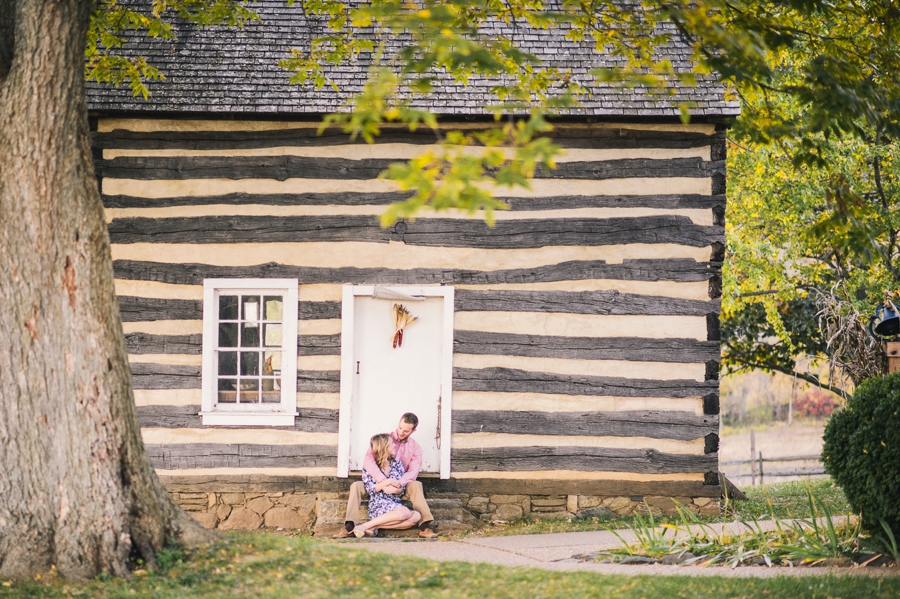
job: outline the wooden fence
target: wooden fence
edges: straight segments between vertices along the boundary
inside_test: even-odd
[[[720,466],[733,466],[750,465],[750,473],[731,475],[737,479],[737,484],[741,485],[741,479],[750,476],[752,485],[765,484],[765,477],[774,478],[797,476],[821,476],[826,474],[819,455],[811,455],[789,456],[773,458],[764,458],[762,452],[758,452],[757,457],[751,459],[720,462]],[[777,470],[767,470],[764,464],[807,462],[816,461],[816,466],[801,466]]]

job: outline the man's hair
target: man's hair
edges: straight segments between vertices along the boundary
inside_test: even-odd
[[[414,429],[417,428],[419,420],[417,416],[414,413],[408,412],[402,415],[401,420],[409,424],[412,424]]]

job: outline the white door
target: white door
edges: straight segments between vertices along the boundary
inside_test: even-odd
[[[403,413],[412,412],[418,416],[419,423],[413,437],[423,448],[422,472],[449,475],[449,463],[442,469],[442,452],[449,461],[450,431],[449,418],[443,423],[442,413],[449,415],[451,365],[452,361],[452,288],[412,288],[396,287],[390,288],[413,296],[412,291],[437,290],[442,294],[426,296],[424,300],[382,299],[357,293],[373,288],[356,288],[351,300],[345,296],[343,319],[345,332],[350,328],[347,301],[352,301],[352,340],[342,338],[342,358],[341,445],[347,446],[349,470],[360,471],[372,435],[395,430]],[[395,330],[393,315],[393,304],[400,304],[419,319],[404,330],[401,345],[395,348],[392,341]],[[451,314],[444,314],[448,307]]]

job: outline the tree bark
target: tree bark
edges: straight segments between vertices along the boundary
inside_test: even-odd
[[[68,579],[83,579],[102,573],[129,577],[129,559],[139,555],[152,564],[155,551],[174,538],[191,545],[214,538],[174,503],[157,478],[144,450],[136,417],[124,338],[114,287],[108,235],[90,155],[83,71],[85,37],[92,4],[91,0],[0,0],[0,185],[0,577],[27,578],[55,567]]]

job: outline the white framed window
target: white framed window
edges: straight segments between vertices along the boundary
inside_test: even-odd
[[[294,279],[205,279],[203,307],[202,392],[201,418],[204,425],[261,426],[292,426],[297,413],[296,405],[297,383],[298,281]]]

